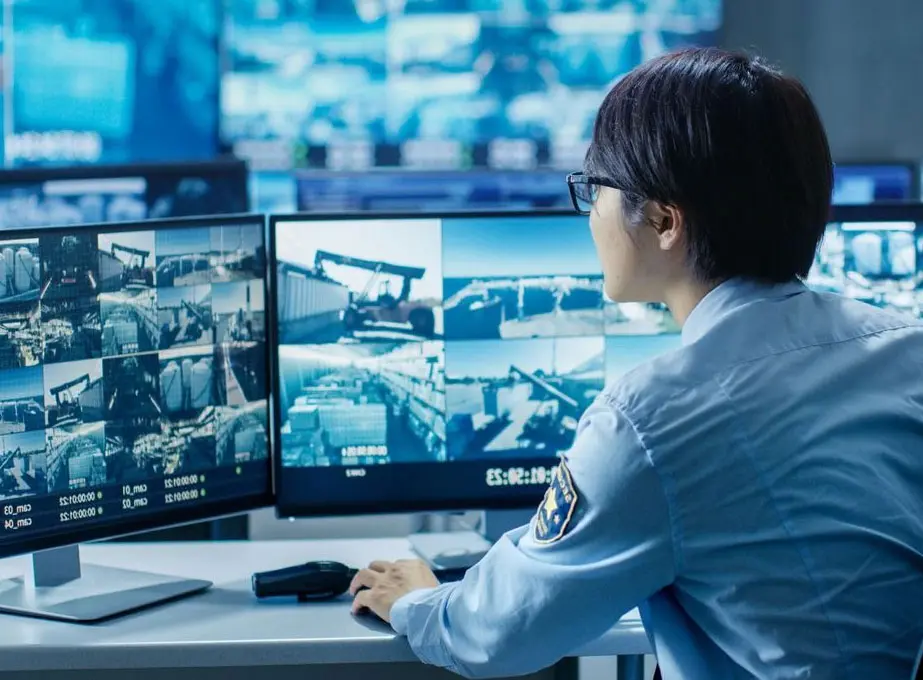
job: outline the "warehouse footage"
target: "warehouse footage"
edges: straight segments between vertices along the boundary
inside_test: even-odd
[[[443,347],[440,341],[422,342],[311,345],[279,347],[280,408],[283,415],[282,444],[283,465],[297,467],[437,461],[445,461],[445,411]]]
[[[54,232],[37,239],[0,241],[0,452],[0,499],[86,488],[260,459],[268,455],[265,342],[265,251],[261,227],[222,227],[70,234]]]

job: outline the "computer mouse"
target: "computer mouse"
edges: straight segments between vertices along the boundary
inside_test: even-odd
[[[300,602],[332,599],[346,592],[357,570],[335,561],[314,561],[303,564],[271,571],[256,573],[252,575],[252,587],[256,598],[262,598],[280,596],[296,596]]]

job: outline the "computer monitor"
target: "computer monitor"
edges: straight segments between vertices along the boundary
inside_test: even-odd
[[[678,327],[664,305],[606,303],[601,273],[586,218],[571,212],[534,213],[304,215],[270,216],[270,240],[276,292],[269,309],[277,354],[274,364],[275,424],[278,435],[276,491],[280,516],[451,510],[535,508],[545,490],[558,456],[571,445],[580,415],[605,385],[642,361],[680,345]]]
[[[84,568],[82,579],[76,547],[79,543],[247,511],[272,503],[269,430],[265,217],[244,215],[16,230],[0,233],[0,557],[35,552],[31,587],[18,580],[0,583],[0,611],[71,620],[95,620],[202,589],[207,583],[137,573]]]
[[[247,166],[243,161],[232,159],[199,163],[110,166],[87,166],[64,168],[37,168],[0,171],[0,229],[140,220],[144,219],[245,213],[249,210]]]
[[[905,201],[916,200],[919,196],[918,192],[917,169],[913,163],[895,163],[836,163],[834,170],[833,204],[842,205],[860,205],[888,201]]]
[[[222,0],[107,0],[103,2],[48,0],[3,0],[2,5],[3,42],[0,46],[4,59],[3,92],[0,98],[3,115],[2,154],[8,167],[214,159],[219,150],[218,122],[220,67],[219,46]]]
[[[238,0],[229,4],[226,33],[227,67],[221,79],[221,137],[237,156],[253,161],[253,170],[288,170],[299,167],[335,171],[359,171],[382,167],[428,170],[461,170],[477,167],[524,170],[544,166],[572,169],[582,161],[597,109],[614,81],[645,60],[684,45],[717,45],[722,13],[721,0],[643,2],[562,0],[318,0],[295,3]]]
[[[923,318],[923,205],[916,203],[897,203],[862,206],[834,206],[831,218],[808,279],[808,284],[813,288],[842,294],[874,305],[918,318]]]

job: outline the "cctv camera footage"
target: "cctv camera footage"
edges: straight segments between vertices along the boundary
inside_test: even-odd
[[[238,492],[254,462],[267,461],[269,445],[265,299],[265,246],[262,220],[248,224],[172,226],[150,229],[123,227],[45,231],[37,238],[13,238],[0,242],[0,501],[61,494],[61,508],[90,503],[85,509],[61,511],[60,521],[98,519],[110,497],[117,499],[116,514],[201,499],[210,488],[218,495]],[[155,501],[148,492],[153,479],[165,490]],[[14,521],[8,531],[24,526]],[[32,507],[30,500],[15,508]]]
[[[645,360],[679,346],[678,328],[667,310],[651,305],[625,306],[607,302],[593,244],[583,217],[538,216],[427,219],[351,219],[276,223],[278,356],[282,464],[289,467],[350,466],[468,460],[508,460],[553,457],[571,445],[581,413],[601,391],[606,382]]]

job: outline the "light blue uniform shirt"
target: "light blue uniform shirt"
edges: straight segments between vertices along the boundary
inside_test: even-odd
[[[574,445],[564,458],[577,499],[561,538],[542,543],[535,538],[549,522],[543,505],[530,525],[508,533],[462,581],[412,593],[396,602],[391,623],[423,661],[469,676],[514,675],[544,668],[606,632],[623,614],[638,605],[666,680],[781,679],[884,680],[908,678],[923,635],[923,324],[838,296],[812,292],[799,282],[772,287],[730,280],[713,290],[696,307],[682,330],[682,347],[637,368],[606,389],[583,416]]]

